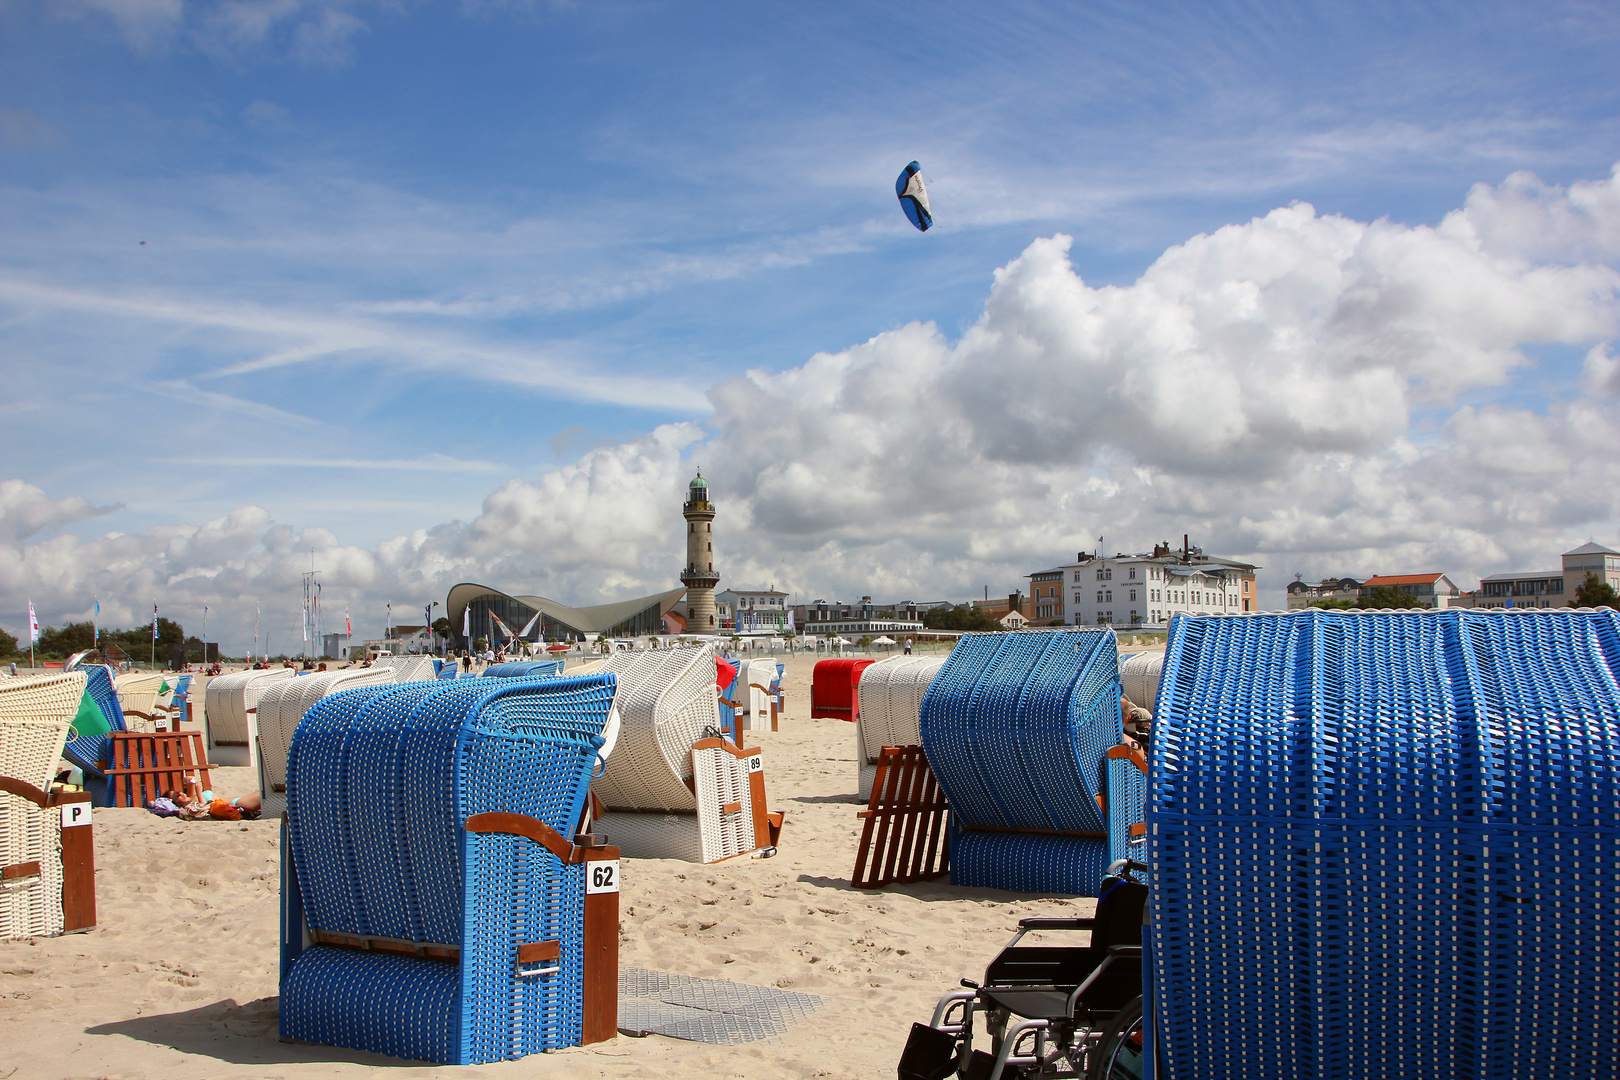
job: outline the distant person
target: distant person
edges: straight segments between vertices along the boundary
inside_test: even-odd
[[[904,646],[904,655],[910,656],[912,654],[913,644],[912,639],[908,637],[905,641]]]

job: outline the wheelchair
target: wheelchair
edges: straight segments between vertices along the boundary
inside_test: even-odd
[[[1041,1080],[1084,1077],[1088,1080],[1128,1080],[1141,1074],[1141,930],[1149,887],[1135,876],[1148,870],[1144,864],[1123,858],[1110,865],[1100,889],[1094,919],[1034,918],[1021,920],[1016,934],[988,966],[982,984],[962,979],[962,989],[948,992],[939,1000],[929,1024],[914,1023],[898,1068],[899,1080],[946,1080],[953,1075],[963,1080]],[[1020,945],[1026,934],[1053,932],[1091,931],[1089,946]],[[975,1014],[982,1014],[990,1043],[988,1052],[973,1046]]]

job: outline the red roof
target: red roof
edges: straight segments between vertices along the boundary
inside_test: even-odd
[[[1377,587],[1410,584],[1432,583],[1445,576],[1442,572],[1419,574],[1376,576],[1366,579],[1365,587],[1375,588]]]

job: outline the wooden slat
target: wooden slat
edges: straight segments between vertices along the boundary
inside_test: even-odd
[[[11,880],[39,876],[42,872],[41,864],[38,860],[29,862],[10,865],[0,868],[0,880]]]
[[[111,806],[139,807],[171,790],[181,790],[195,798],[211,786],[211,766],[207,763],[200,732],[111,732],[109,738],[106,768]]]
[[[920,746],[882,748],[868,809],[858,815],[864,822],[852,884],[859,888],[877,888],[890,883],[907,883],[936,877],[948,872],[948,839],[946,832],[948,806]]]
[[[619,891],[588,893],[584,899],[582,949],[583,953],[582,1043],[587,1045],[616,1038],[618,1022],[619,918]],[[590,862],[619,860],[620,848],[608,846],[584,849],[587,875],[591,872]]]
[[[93,829],[93,822],[60,830],[60,850],[63,871],[62,894],[64,933],[87,931],[97,925]],[[57,794],[56,804],[91,803],[91,796],[86,792],[62,792]]]

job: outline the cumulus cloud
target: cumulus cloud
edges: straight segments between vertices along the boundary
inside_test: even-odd
[[[1350,220],[1299,203],[1173,246],[1132,284],[1091,286],[1069,264],[1067,236],[1040,238],[995,274],[980,318],[955,342],[929,324],[911,323],[784,371],[753,370],[712,388],[709,424],[664,426],[635,441],[592,449],[571,465],[491,491],[475,520],[430,526],[365,550],[244,508],[201,527],[173,526],[134,536],[27,541],[40,527],[0,500],[7,597],[35,588],[66,610],[85,603],[88,587],[146,587],[189,599],[295,594],[312,545],[329,585],[377,607],[384,597],[429,600],[467,578],[583,603],[673,586],[680,559],[679,499],[693,462],[701,462],[717,498],[716,557],[727,584],[773,585],[814,597],[956,598],[1019,586],[1022,575],[1097,545],[1134,550],[1188,533],[1208,549],[1257,561],[1273,604],[1292,573],[1448,570],[1468,586],[1476,573],[1555,566],[1559,551],[1594,536],[1614,544],[1620,519],[1620,366],[1610,346],[1620,311],[1619,251],[1605,236],[1617,178],[1557,189],[1518,174],[1499,188],[1479,187],[1436,228]],[[1533,350],[1550,343],[1586,352],[1580,395],[1548,402]],[[45,498],[31,487],[19,508]]]
[[[109,18],[132,49],[142,53],[171,46],[179,40],[219,60],[234,63],[256,56],[281,56],[306,65],[334,67],[348,63],[353,57],[352,39],[369,28],[353,10],[369,6],[398,10],[396,2],[369,3],[364,0],[221,0],[186,3],[181,0],[73,0],[68,9]]]

